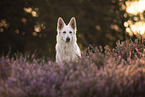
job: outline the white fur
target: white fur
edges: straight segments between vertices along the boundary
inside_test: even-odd
[[[57,37],[56,50],[56,62],[64,62],[75,61],[79,58],[81,58],[81,52],[79,46],[78,48],[76,33],[77,29],[76,28],[76,21],[74,17],[72,17],[69,23],[67,24],[69,25],[66,25],[61,17],[58,18],[57,29],[57,35],[56,39]],[[69,38],[69,41],[67,41],[67,38]]]

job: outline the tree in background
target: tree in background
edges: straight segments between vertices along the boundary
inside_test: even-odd
[[[53,59],[55,54],[56,32],[56,24],[57,20],[60,16],[65,20],[63,21],[68,22],[71,17],[76,17],[77,23],[78,33],[77,31],[78,39],[78,43],[81,49],[83,49],[89,46],[89,44],[98,45],[96,46],[103,45],[103,46],[107,45],[110,47],[114,47],[117,40],[125,40],[126,36],[128,36],[125,29],[124,22],[128,20],[129,16],[125,17],[126,11],[122,9],[122,4],[125,4],[126,0],[121,1],[115,0],[68,0],[62,0],[64,1],[56,0],[13,0],[15,1],[11,2],[8,0],[1,0],[0,3],[0,9],[1,7],[0,14],[0,22],[1,20],[0,29],[0,53],[4,52],[5,53],[9,50],[9,46],[11,46],[12,50],[12,52],[16,52],[18,50],[22,52],[29,51],[34,51],[36,48],[38,51],[40,56],[48,56]]]

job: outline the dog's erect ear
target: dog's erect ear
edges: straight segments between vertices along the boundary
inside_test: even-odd
[[[70,25],[75,31],[76,29],[76,22],[75,17],[72,17],[68,25]]]
[[[66,25],[61,17],[58,18],[57,27],[57,31],[61,30],[64,26],[65,25]]]

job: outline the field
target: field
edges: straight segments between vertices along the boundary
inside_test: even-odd
[[[144,40],[136,40],[134,41],[128,40],[122,42],[118,41],[115,48],[111,50],[108,48],[96,47],[90,46],[83,51],[82,52],[82,58],[78,62],[64,63],[56,63],[48,59],[42,58],[38,58],[37,54],[22,54],[18,53],[10,57],[10,55],[0,57],[0,97],[145,97],[145,57]]]

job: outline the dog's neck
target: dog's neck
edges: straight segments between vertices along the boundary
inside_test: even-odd
[[[71,48],[69,47],[74,48],[75,44],[76,43],[72,41],[70,42],[61,41],[61,43],[60,48],[65,49],[69,48],[67,49]]]

